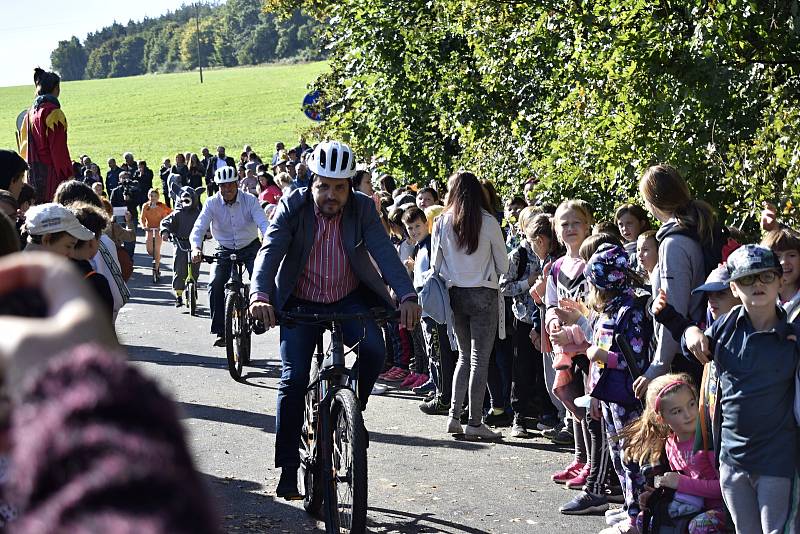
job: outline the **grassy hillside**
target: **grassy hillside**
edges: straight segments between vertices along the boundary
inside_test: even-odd
[[[300,106],[308,84],[327,68],[324,62],[310,64],[284,65],[205,71],[202,86],[196,72],[62,83],[60,100],[68,121],[69,147],[73,160],[85,152],[105,171],[105,160],[112,156],[119,158],[124,151],[132,151],[137,159],[146,159],[150,167],[157,169],[162,158],[186,151],[198,152],[205,145],[213,151],[218,144],[226,146],[228,154],[237,159],[242,147],[248,143],[261,155],[271,155],[276,141],[295,144],[300,130],[312,124],[301,111]],[[20,111],[32,104],[33,86],[0,88],[0,147],[15,148],[15,120]]]

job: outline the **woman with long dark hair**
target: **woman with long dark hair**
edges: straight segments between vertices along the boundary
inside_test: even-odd
[[[34,103],[28,112],[22,127],[23,153],[30,167],[28,182],[35,188],[37,204],[51,202],[56,189],[61,182],[72,179],[74,172],[67,144],[67,122],[58,99],[60,92],[60,78],[58,74],[46,71],[37,67],[34,71],[34,80],[36,88]]]
[[[438,268],[448,287],[459,354],[453,380],[450,414],[447,431],[452,434],[464,433],[469,437],[496,439],[502,436],[490,430],[482,421],[483,400],[486,389],[488,366],[493,344],[499,327],[500,337],[504,337],[504,321],[499,320],[505,309],[499,293],[499,276],[509,271],[505,244],[500,226],[493,214],[480,183],[473,173],[460,171],[449,178],[449,191],[445,210],[434,224],[432,247],[432,264]],[[465,430],[459,422],[464,397],[469,391],[469,420]]]

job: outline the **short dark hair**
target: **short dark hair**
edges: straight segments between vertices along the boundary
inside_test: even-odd
[[[421,194],[428,193],[432,196],[435,202],[439,202],[439,197],[438,193],[434,188],[430,187],[424,187],[420,189],[419,189],[417,193],[417,196]]]
[[[95,238],[99,239],[101,233],[105,230],[108,225],[109,221],[107,213],[102,208],[85,202],[78,201],[70,204],[69,208],[73,213],[81,224],[95,234]]]
[[[427,218],[423,210],[417,207],[413,207],[406,210],[401,217],[403,224],[408,225],[420,219],[423,223],[427,223]]]
[[[351,177],[351,185],[354,190],[359,191],[360,185],[363,180],[365,175],[369,175],[369,172],[365,170],[359,170]]]
[[[610,221],[600,221],[593,226],[592,233],[593,235],[602,234],[609,234],[621,238],[621,234],[619,228],[614,222]]]
[[[24,183],[18,197],[18,204],[21,206],[23,203],[28,202],[33,203],[35,199],[35,189],[29,183]]]
[[[396,188],[396,183],[392,175],[388,174],[385,174],[380,177],[379,182],[383,190],[389,193],[393,193]]]
[[[22,157],[16,152],[12,150],[0,149],[0,189],[9,189],[12,182],[16,180],[22,173],[28,169],[28,165]]]
[[[53,201],[64,206],[68,206],[73,203],[78,202],[84,202],[102,209],[102,204],[96,193],[92,190],[90,186],[77,180],[69,180],[59,184],[54,195]]]

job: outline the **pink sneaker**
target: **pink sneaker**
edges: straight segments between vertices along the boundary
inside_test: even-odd
[[[430,377],[426,374],[418,374],[418,380],[411,386],[410,387],[411,389],[422,386],[423,385],[428,382],[429,378]]]
[[[567,466],[564,470],[553,474],[551,478],[555,483],[560,484],[564,484],[575,477],[585,465],[585,464],[574,461]]]
[[[384,380],[388,380],[394,377],[398,372],[402,370],[402,369],[396,366],[394,366],[390,368],[390,369],[383,373],[379,375],[379,379]]]
[[[404,380],[408,375],[409,371],[401,368],[397,368],[397,371],[389,376],[386,377],[385,380],[391,382],[399,382]]]
[[[591,466],[588,462],[575,476],[575,477],[567,481],[566,484],[567,488],[572,489],[580,489],[584,486],[589,475]]]
[[[417,381],[420,375],[414,372],[410,372],[398,387],[401,389],[410,389]]]

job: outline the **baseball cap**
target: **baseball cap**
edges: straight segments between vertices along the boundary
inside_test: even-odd
[[[26,227],[29,234],[34,235],[43,235],[61,232],[66,232],[77,239],[82,241],[86,241],[95,238],[95,234],[81,224],[73,213],[65,207],[57,203],[46,203],[31,207],[26,214]]]
[[[692,292],[692,294],[703,292],[716,292],[723,291],[729,288],[730,276],[726,265],[720,265],[709,274],[704,284],[696,288]]]
[[[742,277],[768,271],[774,271],[782,274],[782,270],[775,255],[769,248],[760,245],[748,244],[737,249],[729,255],[727,262],[727,269],[730,276],[730,281],[735,281]]]

